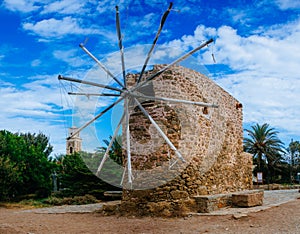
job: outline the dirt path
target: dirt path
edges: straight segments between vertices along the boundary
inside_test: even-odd
[[[7,234],[22,233],[31,234],[78,233],[82,234],[91,233],[170,233],[249,233],[300,233],[300,199],[294,199],[293,201],[261,211],[249,213],[245,216],[237,219],[231,214],[223,215],[195,216],[184,218],[173,218],[169,219],[159,218],[134,218],[110,216],[106,217],[96,213],[75,213],[53,214],[43,213],[25,212],[19,209],[10,209],[0,208],[0,234]]]

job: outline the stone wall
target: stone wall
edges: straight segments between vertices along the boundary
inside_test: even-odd
[[[217,104],[219,108],[206,107],[177,103],[169,103],[138,98],[143,106],[158,124],[182,155],[186,162],[179,160],[175,153],[162,138],[150,122],[132,101],[131,105],[133,110],[130,114],[131,148],[133,174],[134,178],[132,187],[127,186],[123,191],[122,202],[120,206],[120,211],[143,215],[160,214],[162,211],[169,215],[192,210],[196,207],[194,196],[225,193],[247,190],[252,188],[252,156],[243,152],[242,104],[207,77],[195,71],[179,66],[174,66],[154,79],[141,93],[145,95],[154,95],[158,97],[163,97]],[[165,65],[157,65],[143,76],[146,77],[160,70]],[[139,75],[128,75],[128,86],[132,85]]]

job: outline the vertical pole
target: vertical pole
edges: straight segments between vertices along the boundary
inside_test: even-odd
[[[127,160],[128,178],[128,182],[132,187],[132,174],[131,159],[130,142],[130,137],[129,120],[129,113],[128,98],[126,98],[125,101],[125,114],[126,124],[125,122],[126,130],[126,142]]]

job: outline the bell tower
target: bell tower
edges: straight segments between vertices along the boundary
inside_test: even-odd
[[[71,138],[67,140],[66,145],[66,154],[69,155],[74,153],[77,152],[81,151],[82,143],[82,139],[80,137],[78,132],[76,135],[73,135],[76,131],[79,128],[74,127],[70,127],[72,128],[69,128],[69,137],[71,137]]]

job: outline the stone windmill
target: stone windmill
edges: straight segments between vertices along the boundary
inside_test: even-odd
[[[100,178],[110,180],[114,175],[110,173],[108,177],[101,177],[102,171],[106,170],[106,164],[110,159],[111,149],[119,133],[123,138],[119,143],[122,147],[123,164],[113,169],[118,172],[118,183],[123,189],[122,201],[119,207],[120,211],[144,214],[175,211],[180,205],[190,210],[197,210],[197,203],[194,197],[201,195],[228,193],[250,189],[252,185],[252,162],[251,156],[243,152],[242,104],[211,80],[198,72],[178,64],[211,43],[212,38],[168,64],[159,64],[149,67],[148,63],[152,55],[166,19],[172,7],[172,2],[169,7],[162,17],[158,31],[148,52],[145,60],[137,73],[130,73],[126,70],[118,7],[116,7],[116,23],[120,54],[120,64],[122,71],[118,77],[81,44],[80,47],[93,59],[104,74],[111,79],[114,83],[105,84],[89,80],[66,77],[60,75],[58,79],[82,84],[88,87],[98,88],[97,92],[93,92],[88,88],[80,93],[70,93],[79,96],[90,96],[111,98],[109,104],[103,108],[74,132],[74,136],[89,127],[118,105],[122,107],[118,112],[119,116],[113,128],[113,134],[105,151],[93,170]]]

